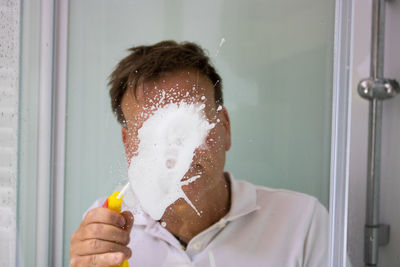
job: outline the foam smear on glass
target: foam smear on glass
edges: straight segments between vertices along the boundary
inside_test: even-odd
[[[182,198],[200,215],[194,204],[191,202],[182,189],[182,186],[193,182],[201,176],[197,175],[184,181],[181,181],[184,176],[190,168],[194,154],[195,149],[203,144],[208,133],[216,124],[209,123],[203,112],[204,104],[190,104],[181,102],[179,103],[172,103],[157,109],[143,124],[138,132],[139,144],[138,153],[132,157],[128,172],[130,187],[143,210],[147,213],[155,220],[159,220],[164,213],[166,208],[177,200]]]
[[[218,56],[220,49],[225,42],[225,38],[222,38],[219,44],[219,46],[215,55],[215,57]]]

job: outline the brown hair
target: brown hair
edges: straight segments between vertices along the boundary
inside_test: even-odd
[[[200,46],[191,42],[186,42],[178,43],[174,41],[163,41],[153,45],[145,46],[138,46],[128,49],[131,53],[119,62],[115,69],[110,76],[109,86],[111,86],[109,93],[111,98],[111,103],[112,109],[120,123],[124,125],[125,123],[121,107],[121,102],[124,95],[128,88],[132,88],[135,97],[136,91],[139,81],[144,82],[153,80],[157,80],[161,76],[168,73],[184,69],[192,68],[198,70],[203,74],[209,78],[214,86],[214,92],[215,100],[217,105],[223,105],[222,84],[221,78],[212,65],[209,58]]]

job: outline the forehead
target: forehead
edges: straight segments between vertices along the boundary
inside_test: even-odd
[[[214,86],[208,77],[196,70],[188,69],[190,70],[182,70],[166,74],[162,76],[158,79],[139,83],[136,89],[136,95],[134,97],[133,90],[127,90],[121,102],[122,110],[126,116],[126,111],[133,111],[140,108],[149,108],[153,107],[158,108],[170,103],[177,103],[183,101],[188,103],[203,102],[208,103],[215,102],[214,95]]]

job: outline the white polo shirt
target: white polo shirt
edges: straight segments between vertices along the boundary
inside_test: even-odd
[[[328,247],[329,225],[327,211],[315,198],[304,194],[286,190],[278,190],[254,185],[244,181],[235,180],[230,173],[231,183],[231,208],[228,214],[218,222],[191,239],[185,251],[177,239],[158,222],[151,219],[148,215],[141,211],[133,211],[135,219],[129,246],[132,250],[132,256],[129,261],[131,267],[178,267],[182,266],[205,267],[262,267],[323,267],[328,266]],[[105,199],[97,200],[92,207],[101,206]],[[122,210],[130,210],[124,206]]]

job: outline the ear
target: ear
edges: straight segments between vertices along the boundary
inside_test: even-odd
[[[125,150],[126,159],[129,167],[131,159],[132,158],[134,149],[132,140],[131,140],[129,132],[127,127],[125,126],[124,125],[121,129],[121,132],[122,140]]]
[[[227,151],[230,149],[231,145],[231,131],[230,120],[227,109],[224,106],[221,111],[221,119],[223,126],[225,130],[225,151]]]

